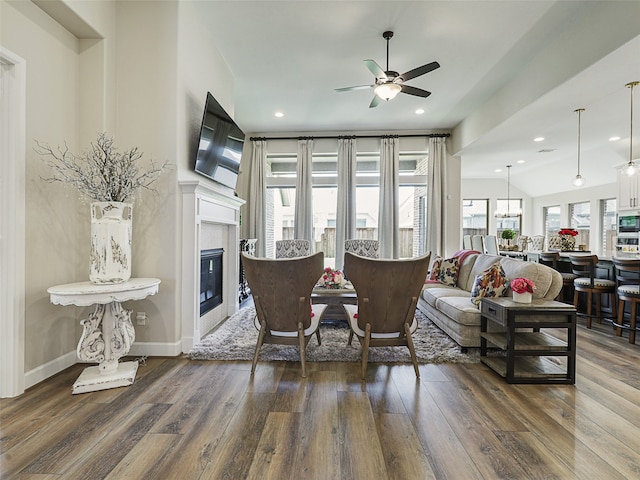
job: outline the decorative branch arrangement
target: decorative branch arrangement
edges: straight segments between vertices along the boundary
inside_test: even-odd
[[[125,202],[141,189],[145,189],[156,192],[151,186],[169,166],[168,161],[158,165],[151,162],[150,167],[142,172],[139,167],[139,161],[144,155],[135,147],[121,154],[114,145],[114,140],[105,133],[101,133],[88,151],[78,155],[69,152],[67,145],[63,148],[59,147],[55,150],[49,145],[37,141],[34,149],[38,154],[49,158],[47,163],[54,172],[52,177],[42,179],[48,182],[60,182],[74,186],[79,191],[95,201],[106,202],[110,201]]]

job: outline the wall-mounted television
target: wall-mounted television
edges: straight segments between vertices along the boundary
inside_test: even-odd
[[[208,91],[200,133],[195,165],[196,172],[232,189],[236,187],[245,135],[233,120]]]

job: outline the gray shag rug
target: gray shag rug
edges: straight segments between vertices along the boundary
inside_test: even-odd
[[[230,317],[214,331],[208,335],[188,353],[188,358],[196,360],[253,360],[258,334],[253,324],[255,313],[254,307],[245,307]],[[479,349],[470,348],[463,354],[459,346],[418,310],[416,314],[419,326],[413,337],[418,363],[479,363]],[[315,334],[311,339],[307,347],[307,361],[314,362],[328,361],[357,362],[361,361],[361,346],[357,339],[353,340],[352,345],[347,345],[349,329],[345,323],[321,323],[320,330],[322,345],[318,346]],[[406,347],[378,347],[369,349],[369,362],[400,363],[411,363],[410,353]],[[260,350],[259,361],[299,361],[299,348],[295,346],[264,344]]]

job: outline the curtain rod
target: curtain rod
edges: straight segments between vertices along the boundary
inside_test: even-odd
[[[450,137],[450,133],[435,133],[431,134],[416,134],[394,135],[349,135],[327,136],[308,136],[286,137],[250,137],[250,141],[269,140],[302,140],[325,139],[346,139],[369,138],[395,138],[416,137],[439,138],[446,138]]]

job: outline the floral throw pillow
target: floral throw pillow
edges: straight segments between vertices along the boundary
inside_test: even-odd
[[[436,256],[433,261],[430,272],[428,278],[428,280],[437,280],[437,278],[440,273],[442,265],[443,258],[440,256]]]
[[[504,271],[499,262],[491,266],[491,267],[475,277],[474,283],[471,292],[471,300],[475,305],[479,305],[480,301],[483,297],[496,297],[503,296],[506,292],[509,285],[509,282]]]
[[[458,259],[457,257],[447,259],[443,259],[440,265],[440,269],[434,279],[438,281],[443,284],[451,286],[456,286],[457,281],[458,277],[459,268]]]

